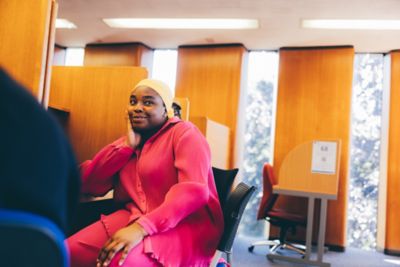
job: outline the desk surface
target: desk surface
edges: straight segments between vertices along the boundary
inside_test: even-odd
[[[311,167],[313,141],[306,142],[294,148],[285,158],[280,168],[278,177],[279,177],[278,185],[274,187],[274,190],[286,190],[287,194],[293,195],[304,196],[308,197],[314,195],[320,198],[322,197],[335,200],[338,192],[340,149],[340,140],[333,140],[337,143],[336,172],[331,174],[312,172],[312,165]]]
[[[337,199],[337,195],[336,194],[322,193],[319,191],[305,190],[291,189],[277,185],[273,187],[273,192],[278,194],[294,196],[305,197],[312,197],[316,198],[333,200]]]

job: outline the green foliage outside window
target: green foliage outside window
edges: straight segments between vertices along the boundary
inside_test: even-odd
[[[278,54],[275,52],[250,52],[249,69],[245,117],[246,122],[245,127],[243,162],[241,167],[243,180],[249,184],[257,186],[258,190],[256,194],[250,200],[242,219],[239,231],[243,235],[263,237],[265,223],[262,221],[256,221],[256,217],[262,193],[262,167],[265,162],[271,162],[272,157],[271,140],[271,134],[273,125],[275,120],[274,115],[274,96],[278,64]]]
[[[377,206],[380,158],[380,138],[381,122],[383,79],[383,54],[358,54],[355,56],[353,90],[351,147],[350,166],[349,199],[348,216],[348,240],[349,246],[365,249],[375,249],[376,245],[377,219]]]

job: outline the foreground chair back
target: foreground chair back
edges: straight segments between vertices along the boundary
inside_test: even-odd
[[[222,209],[223,209],[227,200],[229,194],[232,190],[232,186],[236,176],[238,172],[238,168],[223,170],[225,169],[221,169],[214,167],[212,167],[214,178],[218,195]]]
[[[58,227],[50,220],[41,216],[22,211],[0,209],[0,250],[1,266],[14,267],[28,266],[31,267],[69,267],[69,261],[67,249],[64,243],[64,235]]]
[[[239,169],[224,170],[213,167],[213,172],[218,194],[220,201],[224,217],[224,232],[218,245],[216,253],[210,266],[215,266],[220,257],[221,253],[225,253],[227,258],[228,263],[231,263],[231,259],[232,247],[243,212],[251,196],[255,190],[254,186],[251,187],[244,183],[240,183],[232,190],[233,183]]]

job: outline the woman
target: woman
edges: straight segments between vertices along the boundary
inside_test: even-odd
[[[169,88],[160,81],[145,79],[138,83],[131,94],[128,109],[128,132],[126,136],[105,147],[90,161],[84,162],[81,167],[83,192],[97,196],[106,194],[110,189],[114,189],[114,198],[120,202],[127,202],[125,208],[117,211],[82,230],[68,239],[71,255],[71,266],[102,266],[208,266],[215,251],[223,230],[223,218],[213,177],[210,161],[210,150],[205,139],[195,126],[172,116],[172,98]]]

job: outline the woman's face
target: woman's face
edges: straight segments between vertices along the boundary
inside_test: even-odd
[[[166,122],[167,118],[167,114],[165,106],[162,99],[156,91],[149,87],[145,86],[141,86],[132,91],[128,107],[128,112],[130,121],[133,129],[138,132],[142,132],[152,130],[159,128]]]

